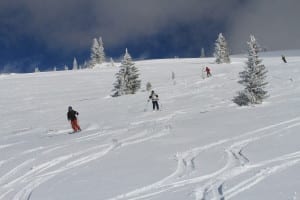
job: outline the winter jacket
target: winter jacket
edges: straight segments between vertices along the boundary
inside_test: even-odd
[[[156,93],[152,93],[149,97],[149,99],[151,99],[153,101],[158,101],[159,99],[157,94]]]
[[[69,112],[68,110],[67,116],[68,120],[71,120],[72,121],[77,119],[76,115],[80,115],[79,114],[78,112],[74,110],[70,110]]]

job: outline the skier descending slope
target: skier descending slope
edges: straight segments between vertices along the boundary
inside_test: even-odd
[[[69,106],[68,109],[67,117],[70,122],[71,120],[71,125],[74,132],[81,131],[81,129],[79,125],[78,124],[77,117],[75,116],[80,114],[77,111],[73,110],[71,106]]]
[[[281,56],[284,63],[287,63],[286,59],[284,55]]]
[[[159,106],[158,101],[159,100],[158,96],[154,91],[153,89],[149,97],[148,102],[149,102],[151,98],[153,106],[153,112],[155,109],[155,107],[158,111],[159,110]]]
[[[207,78],[208,77],[212,76],[210,70],[211,72],[210,68],[206,67],[205,70],[207,74]]]

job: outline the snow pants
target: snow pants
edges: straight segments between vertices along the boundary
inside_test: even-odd
[[[78,126],[78,122],[76,118],[75,120],[71,120],[71,124],[72,128],[74,131],[75,132],[82,130],[81,129],[79,125]]]
[[[155,110],[155,107],[158,111],[159,110],[159,106],[158,101],[152,101],[153,106],[153,110]]]

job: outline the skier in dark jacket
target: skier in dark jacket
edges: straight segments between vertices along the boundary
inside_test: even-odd
[[[81,129],[79,125],[78,124],[77,117],[75,116],[80,114],[77,111],[73,110],[71,106],[69,106],[68,108],[67,119],[71,122],[72,130],[73,128],[74,132],[81,131]]]
[[[284,55],[281,56],[284,63],[287,63],[286,59]]]
[[[153,108],[154,111],[156,107],[157,110],[159,110],[159,106],[158,101],[159,99],[157,94],[152,90],[151,95],[150,93],[149,100],[148,101],[152,100]]]

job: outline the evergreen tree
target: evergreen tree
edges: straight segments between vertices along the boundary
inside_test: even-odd
[[[95,67],[96,64],[103,64],[101,63],[105,62],[105,55],[104,51],[103,42],[101,37],[100,36],[98,41],[95,37],[93,40],[93,43],[91,48],[91,52],[89,64],[89,68],[91,68]]]
[[[114,87],[112,96],[115,97],[128,94],[134,94],[139,88],[140,90],[141,82],[139,79],[138,69],[135,66],[129,53],[128,53],[128,52],[127,48],[124,57],[124,59],[122,60],[119,72],[116,75],[116,82],[114,83]]]
[[[35,73],[40,72],[39,68],[37,66],[35,69]]]
[[[260,58],[259,60],[258,52],[260,51],[259,46],[254,36],[250,35],[250,40],[251,41],[247,42],[248,46],[248,60],[246,63],[245,70],[239,74],[241,79],[239,83],[245,86],[244,90],[240,91],[236,97],[233,100],[235,103],[241,106],[243,105],[256,104],[260,104],[267,96],[267,91],[265,91],[265,87],[268,83],[266,81],[266,76],[267,72],[266,67],[262,64],[262,60]]]
[[[68,66],[66,65],[64,65],[64,70],[68,71],[66,70],[68,70]]]
[[[90,69],[91,68],[95,67],[95,65],[100,63],[100,56],[99,49],[100,47],[97,39],[95,38],[94,37],[93,42],[91,49],[90,62],[89,61],[90,65]]]
[[[74,56],[73,65],[73,70],[77,70],[78,68],[78,64],[76,58]]]
[[[215,62],[219,64],[222,63],[230,63],[229,52],[228,46],[225,37],[221,34],[223,33],[219,33],[218,37],[215,43],[215,50],[214,55],[216,59],[216,61]]]
[[[203,58],[205,57],[205,52],[204,48],[201,48],[201,53],[200,57]]]
[[[56,65],[55,67],[54,65],[53,71],[57,71]]]
[[[104,45],[102,39],[102,37],[99,37],[98,44],[99,42],[99,64],[103,64],[101,63],[105,62],[105,58]]]

